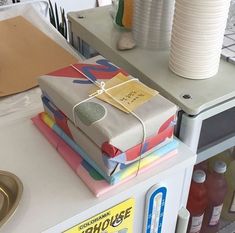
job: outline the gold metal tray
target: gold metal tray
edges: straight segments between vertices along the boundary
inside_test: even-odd
[[[0,171],[0,227],[5,223],[6,223],[16,210],[17,207],[21,198],[23,190],[23,185],[19,178],[15,175],[9,172],[5,171]]]

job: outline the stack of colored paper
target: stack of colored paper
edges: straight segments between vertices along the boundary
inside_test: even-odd
[[[102,57],[98,56],[79,64],[75,64],[43,76],[39,78],[39,83],[43,94],[42,99],[44,107],[46,113],[40,114],[40,120],[49,127],[65,142],[75,151],[93,168],[111,184],[115,184],[124,179],[135,176],[141,169],[145,169],[151,165],[161,157],[166,155],[176,149],[178,144],[173,138],[173,133],[176,116],[177,107],[155,91],[147,87],[143,84],[129,75],[123,70],[117,67]],[[115,91],[107,93],[114,99],[107,98],[107,94],[99,92],[97,92],[96,84],[101,87],[105,85],[106,90],[112,89]],[[113,85],[110,86],[111,81]]]
[[[140,164],[140,168],[138,173],[133,174],[133,170],[130,166],[130,169],[126,169],[125,172],[122,172],[117,179],[121,179],[121,181],[114,185],[109,184],[97,171],[84,160],[80,153],[76,152],[75,148],[82,153],[84,153],[75,143],[70,140],[71,148],[59,134],[58,128],[56,125],[47,115],[46,113],[42,113],[37,116],[31,119],[34,123],[41,132],[58,152],[69,165],[72,169],[82,180],[85,184],[97,197],[102,195],[129,180],[142,173],[147,171],[155,166],[160,163],[176,155],[177,153],[177,149],[172,149],[178,146],[178,141],[174,139],[171,145],[172,150],[166,154],[166,151],[169,151],[169,147],[163,147],[150,156],[148,157],[150,161],[154,161],[146,166],[145,165],[145,160],[141,160]]]

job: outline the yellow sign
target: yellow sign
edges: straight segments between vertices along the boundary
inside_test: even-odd
[[[134,79],[131,79],[121,73],[119,73],[114,77],[106,82],[105,83],[105,90],[106,88],[108,94],[104,93],[96,96],[98,98],[116,107],[125,112],[131,112],[141,105],[148,101],[149,100],[158,93],[157,91],[150,88],[142,83],[138,80]],[[110,95],[115,99],[113,99],[108,95]],[[95,88],[94,92],[97,90]]]
[[[69,229],[64,232],[65,233],[133,233],[134,208],[135,204],[135,199],[131,198],[95,216]]]

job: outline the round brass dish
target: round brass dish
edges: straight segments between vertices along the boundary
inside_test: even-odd
[[[15,175],[9,172],[5,171],[0,171],[0,227],[5,223],[6,223],[16,210],[17,207],[21,198],[23,190],[23,185],[19,178]]]

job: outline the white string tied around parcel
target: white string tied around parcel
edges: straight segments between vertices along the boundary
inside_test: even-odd
[[[110,98],[119,104],[127,111],[140,121],[140,122],[142,126],[143,133],[141,145],[140,150],[139,161],[137,170],[136,174],[137,176],[140,168],[140,164],[142,157],[142,151],[146,137],[146,128],[144,123],[142,119],[135,113],[114,97],[109,93],[107,92],[115,88],[117,88],[129,82],[136,81],[140,81],[136,78],[133,78],[106,89],[105,86],[105,82],[102,81],[100,82],[92,80],[91,78],[78,69],[73,65],[71,64],[70,66],[94,84],[100,89],[95,92],[91,94],[90,94],[88,98],[83,100],[79,102],[74,105],[72,111],[74,124],[77,126],[75,111],[76,107],[83,103],[88,101],[103,93],[107,94]]]

